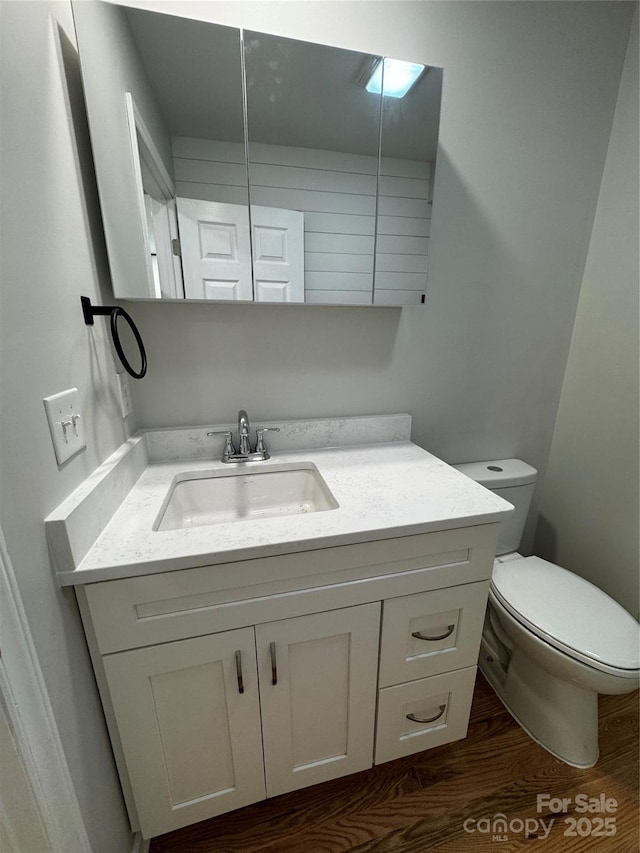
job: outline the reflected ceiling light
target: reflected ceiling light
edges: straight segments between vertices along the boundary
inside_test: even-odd
[[[377,63],[365,87],[369,93],[380,94],[382,90],[383,69],[384,65],[384,96],[399,98],[403,98],[417,81],[425,69],[425,65],[386,58]]]

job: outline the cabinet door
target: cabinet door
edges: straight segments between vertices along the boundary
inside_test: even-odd
[[[254,635],[253,627],[119,653],[103,658],[104,665],[143,835],[148,838],[263,799],[265,795]],[[243,675],[240,682],[237,665],[237,651]]]
[[[273,796],[372,767],[380,605],[375,603],[256,626],[267,794]]]

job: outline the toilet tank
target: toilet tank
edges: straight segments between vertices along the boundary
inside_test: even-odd
[[[497,555],[510,553],[518,550],[529,510],[537,476],[537,470],[519,459],[504,459],[494,461],[474,462],[452,466],[458,470],[497,494],[513,505],[516,510],[502,522],[497,547]]]

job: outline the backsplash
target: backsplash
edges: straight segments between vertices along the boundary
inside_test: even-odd
[[[409,441],[411,432],[411,414],[394,414],[388,415],[302,420],[270,421],[257,421],[251,424],[252,435],[256,427],[279,428],[279,432],[269,432],[266,441],[269,450],[275,452],[334,447],[376,444],[390,442]],[[206,433],[212,430],[211,425],[191,428],[154,429],[145,431],[150,462],[195,459],[218,458],[223,454],[224,436],[218,435],[209,437]],[[216,425],[213,430],[230,430],[237,434],[237,423]]]

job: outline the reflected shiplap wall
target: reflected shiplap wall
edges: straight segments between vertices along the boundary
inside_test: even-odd
[[[309,303],[371,305],[378,163],[375,157],[322,150],[250,143],[250,196],[252,204],[303,211],[304,217],[304,235],[305,301]],[[430,201],[431,163],[383,158],[381,164],[375,295],[379,301],[402,290],[407,299],[419,304],[426,287],[431,206]],[[246,206],[247,177],[244,165],[244,147],[238,144],[174,137],[172,141],[177,196]]]

